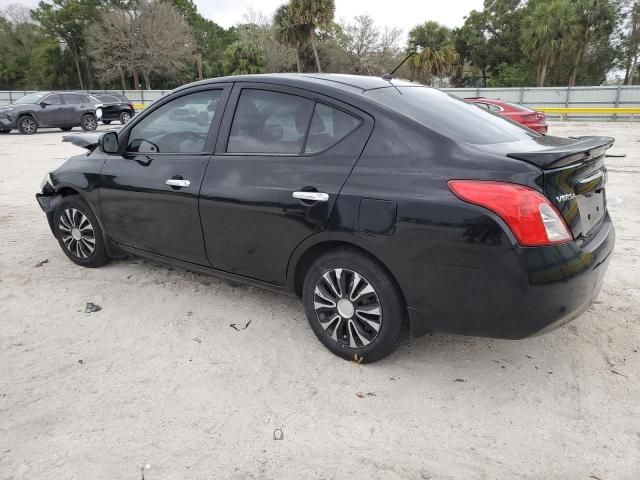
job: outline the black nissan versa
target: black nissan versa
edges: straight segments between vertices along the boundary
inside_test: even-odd
[[[85,93],[53,92],[39,92],[22,97],[9,106],[0,107],[0,133],[5,134],[16,128],[21,134],[32,135],[41,127],[57,127],[64,131],[68,131],[75,127],[79,126],[86,131],[94,131],[97,127],[97,120],[96,111],[89,95]]]
[[[302,296],[311,328],[328,349],[344,358],[375,361],[392,352],[405,330],[417,335],[432,331],[517,339],[545,331],[572,320],[586,310],[598,295],[614,244],[614,230],[606,208],[604,152],[614,143],[610,137],[563,138],[540,135],[435,89],[392,79],[353,76],[277,74],[221,78],[187,85],[162,98],[117,132],[81,134],[66,138],[90,151],[71,158],[45,178],[38,200],[63,251],[76,264],[93,268],[124,254],[135,254],[234,280]]]

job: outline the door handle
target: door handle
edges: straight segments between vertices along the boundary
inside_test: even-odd
[[[188,180],[181,179],[177,179],[171,178],[173,179],[167,179],[164,184],[174,187],[180,187],[178,188],[185,187],[189,187],[190,185],[190,181]]]
[[[292,193],[292,197],[301,200],[305,201],[318,202],[327,202],[329,198],[329,194],[321,192],[307,191],[297,191]]]

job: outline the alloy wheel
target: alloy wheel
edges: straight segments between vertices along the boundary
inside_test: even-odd
[[[126,124],[131,118],[130,114],[125,112],[126,113],[122,113],[121,118],[121,122],[122,124]]]
[[[94,117],[90,115],[86,115],[83,120],[84,126],[87,130],[95,130],[97,127],[97,122],[95,118],[96,117]]]
[[[20,121],[21,129],[22,131],[27,134],[31,134],[35,132],[36,128],[36,125],[34,120],[30,118],[26,117],[28,118],[24,118]]]
[[[368,280],[360,274],[352,270],[341,268],[334,268],[324,273],[317,282],[314,291],[314,307],[318,321],[327,334],[336,342],[343,346],[354,348],[365,347],[375,340],[382,326],[382,307],[376,291]]]
[[[80,259],[87,259],[93,254],[96,245],[96,241],[94,229],[91,223],[85,214],[80,210],[73,208],[67,208],[62,213],[59,218],[58,226],[63,244],[71,254]]]

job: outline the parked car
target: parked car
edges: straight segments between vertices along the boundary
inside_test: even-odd
[[[565,138],[539,135],[435,89],[403,81],[345,75],[301,75],[275,74],[219,78],[182,86],[155,103],[118,131],[71,135],[67,139],[91,152],[73,157],[45,177],[37,199],[64,254],[79,266],[96,267],[125,254],[134,254],[240,282],[301,296],[312,331],[329,350],[344,358],[371,363],[391,353],[407,330],[417,336],[431,331],[519,339],[548,330],[576,318],[590,306],[600,290],[614,244],[614,229],[605,204],[605,152],[615,140],[608,137]]]
[[[21,134],[32,135],[41,127],[57,127],[64,131],[68,131],[75,127],[80,126],[83,130],[90,131],[97,129],[97,118],[96,111],[88,94],[61,92],[37,92],[20,98],[10,105],[5,107],[0,107],[0,133],[7,133],[16,128]]]
[[[94,100],[94,103],[97,109],[100,109],[101,113],[101,119],[102,123],[107,125],[114,121],[118,121],[123,125],[129,121],[135,114],[135,110],[132,102],[125,96],[117,94],[94,94],[91,95]]]
[[[509,102],[482,97],[474,97],[464,99],[477,106],[489,111],[503,116],[523,125],[541,134],[546,134],[548,130],[548,125],[546,120],[546,116],[544,112],[534,110],[524,106]]]

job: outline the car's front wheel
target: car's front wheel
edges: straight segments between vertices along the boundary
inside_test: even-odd
[[[103,236],[99,223],[87,203],[80,196],[72,195],[64,198],[55,209],[53,222],[55,235],[62,249],[69,259],[80,266],[89,267],[98,267],[106,263],[109,259],[107,254]]]
[[[28,116],[22,116],[18,121],[18,131],[22,134],[27,135],[31,135],[37,132],[37,123],[32,117]]]
[[[358,250],[350,248],[337,248],[319,257],[310,267],[305,278],[303,290],[303,299],[307,316],[311,327],[318,338],[330,351],[343,358],[367,363],[379,360],[391,353],[397,346],[401,339],[407,320],[406,308],[403,297],[395,281],[387,270],[375,260]]]
[[[120,123],[124,125],[125,124],[129,122],[131,118],[131,114],[128,112],[122,112],[120,116]]]
[[[85,131],[92,131],[96,130],[97,126],[97,120],[94,114],[86,114],[82,117],[81,128]]]

